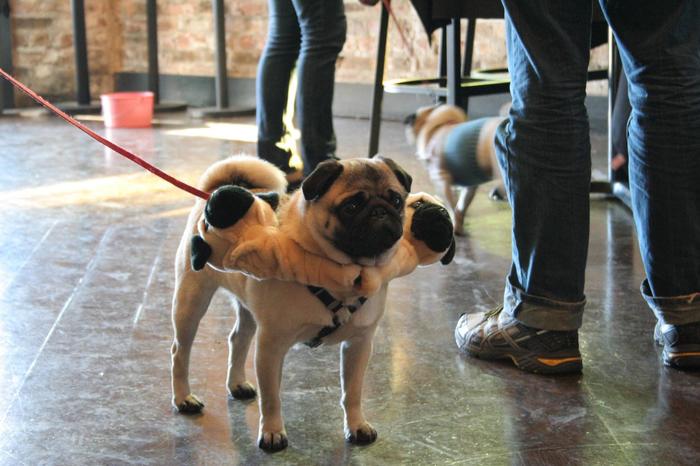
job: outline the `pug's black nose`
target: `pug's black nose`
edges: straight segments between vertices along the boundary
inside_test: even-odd
[[[373,208],[371,212],[371,217],[378,219],[384,218],[387,214],[388,213],[386,209],[383,207],[380,206]]]

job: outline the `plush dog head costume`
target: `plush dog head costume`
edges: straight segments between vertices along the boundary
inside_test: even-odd
[[[392,253],[403,236],[403,248],[412,251],[401,256],[403,263],[392,276],[403,275],[418,265],[424,265],[440,260],[448,264],[454,253],[452,223],[446,210],[433,198],[422,193],[409,196],[410,205],[406,205],[407,192],[411,184],[411,177],[389,159],[331,162],[320,164],[295,195],[303,210],[303,224],[310,234],[321,238],[317,241],[358,261],[377,256],[397,257]],[[315,266],[334,270],[340,264],[306,252],[280,230],[275,210],[279,198],[273,193],[254,194],[242,187],[227,185],[219,188],[212,194],[198,223],[199,234],[193,237],[191,247],[191,262],[193,270],[200,270],[207,262],[216,269],[246,272],[261,279],[290,277],[301,282],[307,281],[297,270],[307,268],[310,260]],[[255,253],[255,261],[240,261],[241,256]],[[294,207],[294,196],[289,204]],[[298,260],[287,260],[290,255]]]
[[[447,210],[436,197],[423,193],[414,193],[407,196],[406,219],[404,230],[404,237],[415,250],[418,260],[418,265],[429,265],[438,261],[447,266],[453,259],[456,251],[456,246],[454,238],[454,226]]]
[[[303,238],[311,238],[323,254],[340,263],[368,263],[372,265],[389,253],[402,236],[405,211],[405,201],[412,182],[412,178],[391,159],[376,158],[372,159],[355,159],[343,161],[331,160],[321,163],[303,183],[301,189],[292,196],[281,216],[287,227],[296,229],[295,233]],[[225,185],[214,191],[204,210],[203,218],[199,222],[200,235],[211,227],[220,230],[235,226],[234,230],[227,231],[225,237],[234,239],[235,232],[246,230],[253,225],[275,227],[278,223],[274,211],[277,207],[279,197],[274,193],[258,193],[254,196],[242,187]],[[196,239],[197,265],[203,265],[207,260],[216,267],[220,262],[216,256],[211,257],[202,241]],[[256,198],[266,201],[268,207],[262,202],[255,202]]]

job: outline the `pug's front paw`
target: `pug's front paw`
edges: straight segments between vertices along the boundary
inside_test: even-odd
[[[193,394],[189,394],[182,402],[176,404],[176,407],[179,413],[184,414],[200,414],[204,407],[204,403],[200,400]]]
[[[229,392],[231,396],[235,399],[240,400],[250,400],[255,398],[257,394],[255,388],[247,381],[236,385],[232,388],[229,388]]]
[[[277,432],[268,432],[262,431],[259,436],[258,441],[258,445],[262,450],[273,453],[285,449],[288,445],[288,441],[287,436],[285,431]]]
[[[363,421],[359,426],[353,429],[348,426],[345,427],[345,437],[347,442],[357,445],[368,445],[376,441],[378,435],[377,432],[367,421]]]
[[[419,201],[412,205],[415,209],[412,220],[411,231],[415,238],[423,242],[432,250],[436,252],[441,252],[448,249],[453,239],[454,229],[449,213],[445,208],[437,204],[421,201]]]

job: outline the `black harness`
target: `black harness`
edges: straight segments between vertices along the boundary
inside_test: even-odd
[[[304,344],[312,348],[319,346],[322,342],[322,339],[334,332],[341,327],[343,322],[348,320],[341,321],[339,316],[342,311],[348,312],[350,315],[357,311],[367,300],[367,297],[361,297],[353,304],[347,305],[333,297],[328,291],[323,288],[309,285],[307,287],[312,294],[316,296],[333,315],[333,325],[329,326],[323,327],[315,337]]]

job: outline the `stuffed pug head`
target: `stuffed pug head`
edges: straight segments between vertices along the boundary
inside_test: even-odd
[[[428,265],[440,261],[443,265],[447,265],[453,260],[455,253],[454,226],[448,211],[437,198],[426,193],[411,193],[406,200],[406,224],[404,228],[405,236],[416,250],[419,260],[419,265]]]
[[[261,228],[277,228],[277,218],[275,212],[279,202],[279,196],[276,192],[260,193],[254,194],[241,186],[225,185],[217,189],[212,193],[198,222],[198,228],[199,234],[192,237],[191,244],[191,268],[196,271],[200,270],[208,263],[217,270],[226,270],[226,261],[229,251],[248,239]]]

